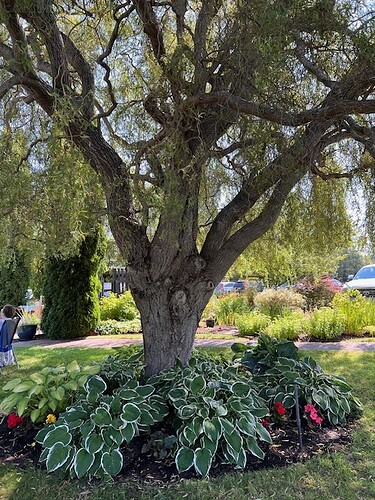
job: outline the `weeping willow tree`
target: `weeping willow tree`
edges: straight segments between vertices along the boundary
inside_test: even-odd
[[[113,236],[127,264],[127,281],[141,314],[147,371],[150,375],[173,365],[177,357],[185,364],[190,357],[197,324],[215,286],[242,252],[266,233],[275,224],[290,195],[302,187],[307,176],[317,176],[324,180],[350,178],[367,167],[362,155],[374,156],[372,115],[375,111],[374,88],[375,72],[373,14],[366,0],[251,2],[244,0],[172,0],[160,3],[147,0],[104,1],[0,0],[1,32],[0,55],[2,59],[0,93],[4,109],[13,109],[8,120],[10,129],[24,128],[32,145],[42,140],[41,130],[71,143],[80,153],[76,162],[72,154],[72,170],[84,169],[81,156],[97,176],[105,193],[107,215]],[[38,118],[43,127],[29,127]]]
[[[333,180],[328,183],[317,177],[310,176],[305,178],[289,196],[276,223],[269,231],[250,246],[237,260],[227,274],[244,277],[255,275],[260,276],[268,286],[294,281],[302,276],[310,275],[315,277],[334,272],[337,268],[340,261],[345,257],[347,249],[352,246],[355,233],[355,229],[348,213],[346,195],[349,187],[347,182]]]

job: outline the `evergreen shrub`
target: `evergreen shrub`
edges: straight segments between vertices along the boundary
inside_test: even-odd
[[[46,269],[46,275],[44,289],[45,305],[42,317],[41,328],[48,338],[55,339],[67,339],[87,336],[92,332],[100,319],[99,302],[100,282],[98,276],[99,266],[104,254],[104,235],[102,229],[98,229],[83,240],[78,255],[63,259],[56,257],[49,257]]]
[[[8,254],[0,267],[0,304],[11,304],[16,306],[24,304],[26,291],[29,286],[31,277],[31,267],[30,262],[25,252],[15,249],[8,252]]]

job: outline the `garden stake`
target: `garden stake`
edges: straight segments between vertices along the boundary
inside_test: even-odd
[[[303,447],[302,439],[301,422],[300,418],[299,403],[298,384],[294,381],[295,396],[296,406],[296,420],[298,432],[299,442],[299,448],[301,452]]]

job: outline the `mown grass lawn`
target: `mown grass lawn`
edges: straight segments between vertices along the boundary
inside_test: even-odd
[[[36,469],[20,470],[5,464],[0,465],[0,499],[23,500],[50,500],[55,497],[61,500],[83,499],[97,500],[166,499],[188,498],[194,500],[231,499],[235,500],[264,499],[274,498],[287,500],[291,499],[324,500],[338,499],[347,500],[375,498],[375,354],[355,352],[319,352],[315,351],[310,353],[322,366],[327,372],[345,376],[364,405],[365,411],[353,436],[353,443],[344,451],[336,454],[319,456],[304,463],[288,466],[284,468],[247,473],[234,472],[228,475],[213,479],[181,481],[167,486],[149,484],[146,477],[143,484],[127,481],[123,483],[117,481],[106,484],[62,480],[55,476],[47,476],[43,470]],[[39,370],[45,366],[53,366],[76,359],[81,365],[101,360],[110,353],[113,349],[75,349],[17,348],[17,355],[21,364],[20,371],[13,367],[5,369],[0,376],[0,399],[2,385],[12,377]],[[229,354],[229,350],[222,350],[223,353]]]

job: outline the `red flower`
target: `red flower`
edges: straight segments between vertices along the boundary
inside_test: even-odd
[[[274,406],[275,406],[275,410],[278,415],[282,415],[281,416],[286,414],[286,410],[284,406],[283,406],[281,402],[276,402]]]
[[[308,413],[313,412],[311,411],[316,411],[314,406],[310,404],[306,404],[304,407],[304,411]]]
[[[16,415],[17,414],[12,413],[8,415],[7,422],[8,428],[11,429],[16,427],[21,423],[23,422],[23,418]]]
[[[270,423],[268,419],[264,418],[260,420],[261,425],[267,429],[270,427]]]

